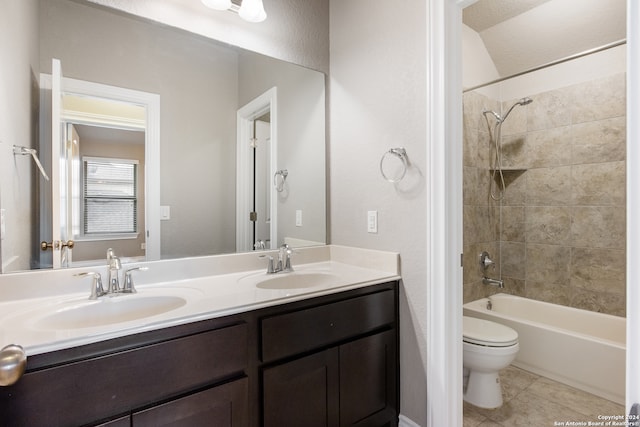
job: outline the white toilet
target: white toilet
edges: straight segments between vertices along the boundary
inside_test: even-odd
[[[464,384],[463,393],[465,401],[479,407],[486,408],[499,408],[503,403],[501,386],[498,375],[499,370],[508,366],[515,358],[519,348],[518,341],[518,335],[516,331],[506,326],[491,321],[463,316],[463,352]]]

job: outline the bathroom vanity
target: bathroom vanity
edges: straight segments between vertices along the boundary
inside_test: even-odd
[[[59,345],[57,349],[27,356],[27,371],[14,385],[0,388],[0,411],[3,425],[54,426],[213,426],[397,426],[399,409],[398,336],[398,275],[377,272],[390,278],[326,287],[292,288],[290,279],[277,298],[271,289],[263,301],[191,317],[184,316],[180,322],[166,318],[166,327],[156,327],[107,339],[90,339],[86,344],[70,346]],[[316,277],[300,273],[293,280]],[[351,268],[343,265],[333,265],[337,270]],[[80,343],[87,338],[78,336],[75,340]]]

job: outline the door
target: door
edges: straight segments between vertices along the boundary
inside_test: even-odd
[[[144,158],[144,229],[139,230],[144,239],[146,260],[160,259],[160,159],[160,96],[155,94],[63,77],[60,60],[52,59],[52,74],[40,74],[41,95],[40,150],[45,168],[51,170],[51,186],[40,193],[40,240],[51,246],[40,255],[40,268],[50,267],[57,268],[68,266],[71,262],[71,245],[67,244],[79,231],[78,221],[73,221],[73,212],[79,212],[81,199],[79,180],[79,145],[73,142],[79,140],[74,130],[67,127],[67,122],[118,128],[134,130],[144,130],[145,139]],[[91,108],[85,111],[82,106],[64,110],[63,97],[71,97],[96,100],[103,105],[109,102],[133,106],[146,112],[143,119],[108,114],[97,117]]]
[[[268,148],[268,152],[264,156],[270,161],[264,167],[268,172],[268,184],[266,192],[268,195],[264,200],[269,202],[268,214],[263,221],[265,228],[269,229],[269,236],[270,244],[266,244],[266,249],[274,249],[278,247],[277,214],[275,188],[271,183],[277,167],[277,89],[274,87],[239,109],[237,113],[237,152],[236,183],[236,252],[251,251],[256,243],[254,229],[255,224],[252,220],[257,214],[254,208],[254,147],[256,143],[254,139],[255,124],[260,121],[265,121],[265,114],[268,118],[269,128],[259,125],[259,132],[268,130],[269,138],[268,145],[263,144],[263,148]]]
[[[270,123],[259,119],[254,121],[254,158],[253,181],[253,212],[255,212],[253,224],[253,237],[252,242],[263,242],[265,249],[270,248],[270,242],[271,238],[270,233],[270,209],[271,203],[270,156],[271,152],[270,143]]]
[[[60,60],[53,58],[52,63],[51,100],[51,215],[51,241],[47,242],[52,253],[52,265],[54,269],[59,268],[68,263],[68,249],[67,242],[69,235],[66,227],[68,214],[66,197],[67,189],[61,177],[62,172],[67,173],[67,166],[65,144],[60,144],[65,138],[65,132],[61,124],[62,108],[62,95],[63,91],[62,84],[63,77]]]
[[[51,135],[51,182],[52,196],[51,200],[52,214],[52,237],[51,244],[53,268],[69,267],[71,260],[71,253],[73,245],[72,238],[72,220],[71,216],[73,199],[72,181],[74,173],[74,158],[79,156],[76,142],[74,150],[73,138],[74,134],[77,142],[77,134],[73,128],[63,125],[62,118],[63,77],[61,63],[58,59],[53,58],[52,62]]]

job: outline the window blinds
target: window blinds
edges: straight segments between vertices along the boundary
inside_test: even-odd
[[[94,158],[84,158],[84,234],[110,234],[133,233],[137,232],[137,160],[117,160]]]

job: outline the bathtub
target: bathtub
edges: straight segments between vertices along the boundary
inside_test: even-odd
[[[520,349],[512,365],[621,404],[625,404],[625,382],[626,322],[625,318],[543,302],[505,294],[497,294],[490,297],[470,302],[463,306],[464,315],[493,321],[510,327],[518,332]],[[487,304],[491,299],[492,309],[488,311]]]

